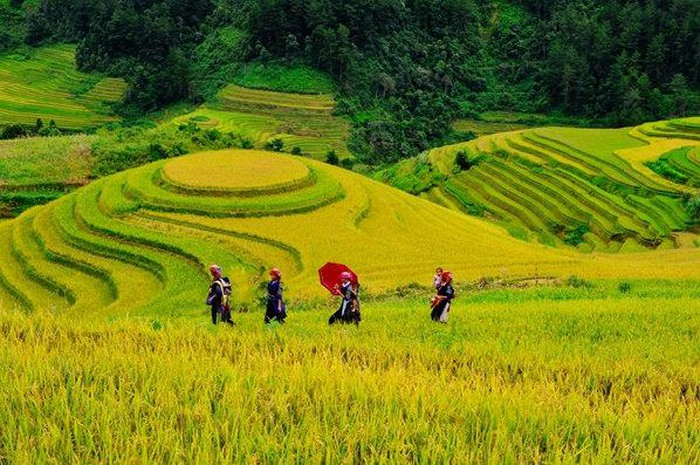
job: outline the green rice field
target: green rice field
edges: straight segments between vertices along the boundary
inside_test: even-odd
[[[98,126],[105,123],[118,120],[112,111],[110,105],[119,101],[124,93],[126,86],[123,80],[82,73],[75,69],[75,45],[55,45],[32,49],[24,49],[20,52],[10,53],[0,56],[0,125],[15,123],[34,125],[37,119],[41,118],[46,125],[53,119],[59,128],[78,130]]]

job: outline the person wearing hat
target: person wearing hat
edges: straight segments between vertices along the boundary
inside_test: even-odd
[[[444,271],[441,276],[441,280],[439,288],[437,290],[437,294],[431,301],[432,310],[431,313],[431,319],[436,322],[447,323],[448,314],[451,306],[451,302],[454,297],[454,289],[452,285],[453,277],[451,271]]]
[[[213,264],[209,267],[209,271],[212,276],[213,280],[209,288],[206,304],[211,306],[211,311],[212,323],[216,325],[220,314],[221,321],[233,326],[234,323],[231,317],[231,306],[230,302],[231,288],[231,283],[228,277],[223,277],[221,268],[217,264]]]
[[[264,318],[265,324],[269,324],[271,321],[275,320],[280,323],[284,323],[287,316],[286,311],[286,307],[282,297],[283,290],[283,286],[281,282],[281,271],[277,268],[272,268],[269,273],[270,277],[270,281],[267,286],[267,301],[265,319]]]
[[[361,321],[359,299],[358,295],[359,287],[359,283],[353,283],[352,275],[348,272],[343,272],[340,276],[340,283],[338,288],[343,298],[339,308],[329,319],[328,323],[331,325],[337,322],[344,323],[354,323],[359,326],[359,322]]]

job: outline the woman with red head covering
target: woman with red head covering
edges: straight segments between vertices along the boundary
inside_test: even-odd
[[[271,321],[275,320],[280,323],[284,323],[287,316],[286,311],[286,307],[282,297],[283,290],[283,286],[281,282],[281,271],[277,268],[272,268],[269,273],[270,277],[270,281],[267,286],[267,302],[265,318],[265,324],[269,324]]]
[[[213,324],[217,324],[218,315],[221,315],[221,321],[233,326],[234,324],[231,317],[231,306],[230,302],[231,288],[231,283],[228,277],[223,277],[221,268],[218,265],[214,264],[209,267],[210,274],[212,275],[213,280],[209,288],[209,292],[207,297],[206,304],[211,306],[211,315]]]
[[[448,315],[451,306],[451,302],[454,297],[454,290],[452,285],[453,277],[451,271],[444,271],[441,276],[441,281],[437,290],[437,294],[431,301],[432,306],[431,317],[432,321],[438,321],[446,324]]]
[[[329,319],[329,324],[333,324],[337,322],[344,323],[355,323],[358,327],[361,320],[359,297],[359,283],[352,280],[352,275],[348,272],[342,272],[340,278],[339,289],[343,298],[339,308]]]

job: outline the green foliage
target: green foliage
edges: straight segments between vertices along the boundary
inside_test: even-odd
[[[579,225],[575,227],[564,230],[564,241],[566,244],[576,247],[584,242],[584,235],[591,231],[588,225]]]
[[[326,74],[318,70],[305,65],[298,64],[290,67],[279,63],[271,63],[251,62],[239,67],[239,71],[234,75],[231,81],[238,85],[249,88],[305,94],[325,94],[334,93],[335,85],[332,79]]]
[[[175,126],[166,125],[153,128],[134,127],[118,129],[112,132],[102,131],[92,145],[92,166],[91,175],[97,178],[155,161],[170,158],[197,151],[211,149],[220,149],[237,147],[246,148],[246,140],[235,134],[229,132],[223,133],[214,129],[202,129],[194,124]]]
[[[470,152],[466,150],[459,150],[455,156],[454,166],[452,172],[455,174],[457,174],[464,171],[468,171],[486,159],[486,156],[482,154],[475,155]]]
[[[388,184],[415,195],[428,191],[441,184],[446,179],[423,156],[413,158],[404,160],[374,173],[372,177]]]
[[[686,208],[690,216],[695,223],[700,223],[700,196],[694,196],[688,200],[686,204]]]
[[[265,144],[265,149],[277,152],[281,152],[283,150],[284,146],[284,142],[282,139],[278,138],[274,138],[269,141]]]
[[[26,17],[26,13],[22,6],[23,1],[11,0],[8,2],[4,1],[0,2],[0,53],[7,50],[11,50],[19,46],[23,43],[27,28]]]
[[[629,294],[632,289],[632,286],[630,282],[627,281],[623,281],[619,283],[618,288],[619,292],[623,294]]]
[[[276,0],[261,2],[250,0],[177,0],[85,2],[43,1],[41,9],[30,8],[24,24],[28,43],[63,39],[79,43],[76,59],[81,70],[96,70],[124,77],[129,86],[121,111],[127,115],[142,114],[183,98],[195,103],[214,98],[216,91],[231,80],[248,87],[299,92],[337,92],[338,110],[354,121],[350,147],[365,163],[380,165],[468,135],[455,133],[452,122],[461,118],[473,118],[485,110],[572,115],[592,123],[621,125],[700,111],[700,60],[696,59],[700,32],[700,3],[693,0],[675,0],[671,2],[586,1],[582,2],[486,2],[482,0],[439,2],[435,0],[386,1]]]
[[[333,165],[338,165],[339,163],[339,158],[335,150],[329,150],[326,155],[326,163]]]
[[[658,160],[646,163],[647,166],[658,174],[676,183],[688,185],[692,187],[700,187],[700,165],[694,163],[689,160],[689,155],[694,148],[692,147],[682,147],[662,155]]]

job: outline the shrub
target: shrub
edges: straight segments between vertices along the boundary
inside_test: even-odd
[[[291,154],[299,156],[303,153],[301,148],[298,146],[294,146],[291,151]]]
[[[281,138],[276,138],[269,141],[265,144],[265,149],[277,152],[281,152],[284,146],[284,142]]]
[[[339,162],[339,158],[335,150],[329,150],[327,153],[326,158],[326,162],[329,164],[338,166]]]

